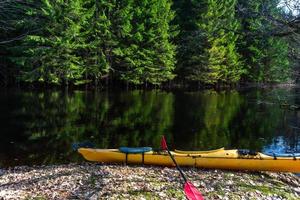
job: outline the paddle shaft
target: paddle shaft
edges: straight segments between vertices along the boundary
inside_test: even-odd
[[[180,173],[184,181],[185,184],[187,181],[187,179],[181,169],[178,165],[175,159],[169,150],[167,146],[167,149],[166,147],[167,151],[171,158],[177,169]]]
[[[188,200],[204,200],[203,196],[202,195],[197,189],[191,182],[187,181],[187,179],[182,171],[178,165],[175,159],[169,150],[166,142],[164,137],[163,135],[161,142],[161,146],[163,150],[167,150],[167,151],[173,162],[176,166],[177,169],[180,173],[184,181],[184,192]]]

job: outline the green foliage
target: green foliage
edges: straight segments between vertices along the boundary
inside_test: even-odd
[[[178,23],[180,28],[180,33],[176,39],[179,51],[177,56],[178,62],[178,66],[176,71],[181,79],[215,85],[238,83],[242,77],[242,81],[275,82],[283,82],[291,79],[291,67],[289,59],[289,46],[286,38],[275,37],[273,33],[278,29],[276,20],[283,20],[285,14],[278,6],[279,1],[255,1],[233,0],[228,1],[206,0],[200,0],[188,1],[178,0],[173,4],[177,14],[174,23]]]
[[[159,84],[174,77],[173,71],[175,62],[175,47],[170,41],[173,36],[173,32],[169,24],[175,15],[171,8],[170,0],[156,1],[144,1],[130,0],[121,2],[117,1],[103,0],[99,1],[93,0],[86,1],[80,0],[70,1],[54,0],[56,1],[42,0],[40,6],[27,13],[27,18],[36,18],[38,22],[34,27],[36,31],[29,33],[21,43],[11,49],[14,53],[11,59],[20,69],[22,80],[30,82],[42,82],[58,84],[65,84],[72,83],[76,85],[87,83],[93,80],[97,83],[110,74],[110,72],[114,72],[116,78],[135,84],[149,83],[154,84]]]
[[[199,81],[206,84],[229,84],[238,82],[243,71],[242,66],[240,61],[240,57],[236,50],[236,41],[238,37],[234,32],[239,29],[239,24],[235,16],[235,8],[236,2],[235,0],[225,1],[207,0],[209,1],[193,1],[188,3],[182,2],[178,6],[184,6],[179,9],[180,13],[192,12],[191,19],[187,21],[183,18],[178,20],[182,27],[186,27],[187,30],[181,35],[181,39],[186,40],[183,44],[188,46],[179,47],[181,51],[179,54],[183,66],[180,66],[185,78],[192,81]],[[193,29],[189,29],[185,26],[191,26]]]
[[[173,72],[175,61],[175,46],[170,41],[173,36],[172,29],[169,24],[174,17],[174,13],[171,9],[171,4],[169,0],[152,0],[138,1],[127,0],[127,1],[117,2],[118,8],[114,18],[118,20],[114,26],[121,27],[116,33],[119,42],[117,47],[114,50],[116,70],[118,71],[122,80],[136,84],[148,83],[155,84],[159,84],[164,81],[174,78]]]
[[[243,29],[247,34],[239,38],[238,42],[239,44],[239,51],[243,56],[246,72],[244,78],[246,81],[257,82],[284,82],[289,80],[291,76],[291,68],[288,55],[289,54],[287,39],[276,37],[271,34],[274,28],[273,22],[269,20],[266,16],[260,16],[254,13],[266,12],[271,16],[278,19],[282,18],[282,11],[277,6],[279,1],[239,1],[240,6],[248,10],[252,15],[247,16],[243,15],[239,15]]]
[[[239,24],[235,16],[235,8],[236,0],[225,1],[209,0],[208,3],[207,12],[203,15],[202,20],[199,24],[199,28],[207,34],[207,40],[208,44],[205,48],[206,53],[208,58],[208,61],[203,74],[202,73],[201,81],[211,84],[222,83],[236,83],[239,79],[242,72],[242,68],[240,60],[239,55],[236,51],[235,43],[238,37],[234,32],[238,30]]]
[[[85,47],[81,49],[84,56],[83,60],[85,71],[85,80],[94,80],[96,83],[108,74],[111,66],[111,62],[110,60],[112,48],[116,43],[113,38],[113,35],[111,29],[112,23],[109,17],[112,12],[114,5],[107,1],[103,0],[99,1],[95,0],[91,0],[87,1],[84,1],[83,7],[86,9],[87,21],[83,24]]]
[[[37,31],[27,35],[20,45],[13,48],[11,50],[21,50],[21,56],[12,58],[19,66],[20,64],[21,77],[24,81],[33,82],[37,81],[42,82],[58,84],[64,83],[68,84],[69,81],[74,82],[81,79],[84,72],[83,62],[83,58],[80,54],[80,49],[84,48],[85,45],[82,33],[83,28],[82,25],[86,22],[87,16],[84,9],[82,7],[82,1],[80,0],[71,1],[68,3],[58,0],[54,1],[42,0],[41,7],[36,9],[33,15],[40,18],[42,25],[39,29],[40,24],[36,24]]]
[[[54,0],[32,0],[28,1],[7,1],[0,5],[0,55],[1,59],[0,80],[10,75],[16,79],[32,83],[38,82],[62,85],[72,84],[77,85],[91,83],[100,84],[105,79],[119,80],[123,83],[137,85],[146,84],[158,85],[173,79],[177,76],[179,81],[196,82],[212,86],[225,85],[233,85],[241,81],[260,82],[279,82],[290,81],[292,68],[297,65],[299,47],[291,42],[291,38],[278,37],[274,32],[278,32],[279,24],[289,17],[279,5],[279,0],[256,1],[234,0],[221,1],[217,0],[128,0],[121,1],[111,0],[76,0],[72,1]],[[292,52],[294,60],[289,57]],[[294,50],[291,52],[291,45]]]
[[[288,57],[288,46],[285,40],[278,38],[272,37],[267,38],[262,41],[255,43],[254,41],[248,49],[250,56],[251,54],[250,61],[245,61],[248,65],[248,72],[245,78],[251,81],[262,82],[282,82],[286,81],[290,79],[290,65]]]
[[[177,46],[177,60],[176,73],[179,79],[185,79],[189,76],[194,76],[193,80],[197,80],[197,77],[201,76],[203,69],[206,64],[207,57],[203,48],[206,44],[206,40],[205,33],[199,30],[199,28],[196,23],[201,20],[201,14],[206,12],[206,5],[205,1],[201,0],[188,1],[184,0],[175,0],[174,2],[173,9],[177,12],[173,23],[179,26],[179,34],[175,38],[175,42]]]

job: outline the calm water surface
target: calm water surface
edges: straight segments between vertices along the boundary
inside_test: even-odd
[[[288,89],[251,89],[240,91],[235,90],[218,92],[208,90],[204,91],[184,92],[185,91],[169,92],[156,90],[148,91],[106,91],[102,92],[90,91],[63,91],[59,90],[37,91],[12,89],[0,90],[0,167],[23,165],[65,163],[84,160],[72,151],[71,143],[90,140],[100,148],[116,148],[120,146],[146,146],[159,147],[161,136],[166,135],[170,147],[187,150],[205,150],[223,147],[228,148],[244,148],[267,152],[283,153],[290,152],[300,152],[300,111],[281,108],[278,101],[285,101],[292,104],[300,104],[300,89],[294,88]]]

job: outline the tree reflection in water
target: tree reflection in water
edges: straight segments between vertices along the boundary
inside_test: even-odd
[[[295,103],[298,99],[296,90],[271,89],[267,90],[236,91],[223,91],[219,92],[207,90],[203,91],[185,92],[181,91],[169,92],[157,90],[147,91],[136,90],[123,92],[113,91],[107,92],[85,91],[63,91],[49,90],[44,92],[12,90],[8,91],[1,91],[0,102],[0,119],[1,123],[0,148],[0,166],[9,166],[23,164],[44,164],[77,161],[83,160],[71,148],[72,143],[82,141],[92,141],[98,148],[116,148],[120,146],[151,146],[159,149],[161,136],[166,135],[171,147],[175,148],[194,150],[204,150],[222,147],[229,148],[245,148],[268,151],[274,150],[281,151],[299,151],[299,136],[300,118],[297,110],[290,111],[281,109],[276,102],[277,96],[288,97],[289,101]],[[257,103],[263,101],[276,103]],[[283,142],[276,143],[278,139]]]

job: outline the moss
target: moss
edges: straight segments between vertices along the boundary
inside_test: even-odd
[[[149,178],[149,181],[147,181],[151,183],[151,185],[156,186],[162,186],[166,184],[168,182],[163,182],[158,180],[155,178],[151,178],[153,177]]]
[[[96,184],[97,179],[96,178],[95,176],[91,176],[88,181],[89,181],[89,183],[93,186],[97,185]]]
[[[168,196],[168,197],[172,197],[178,199],[182,199],[184,198],[184,194],[182,190],[180,190],[173,188],[171,188],[166,191],[166,192]]]
[[[205,195],[207,196],[204,196],[206,200],[207,199],[222,199],[223,195],[222,196],[219,192],[213,191],[214,192],[210,192]]]
[[[239,194],[231,193],[228,197],[228,199],[233,200],[240,200],[241,199],[241,195]]]
[[[160,199],[160,198],[153,196],[153,192],[144,190],[128,190],[127,192],[132,198],[137,197],[142,197],[146,199],[147,200],[149,200],[154,199],[152,200]]]
[[[39,196],[35,197],[26,197],[25,200],[47,200],[47,198],[42,196]]]
[[[246,185],[248,184],[241,183],[240,186],[241,187],[247,188],[250,191],[257,191],[257,190],[261,192],[266,195],[276,195],[289,199],[297,199],[294,195],[287,191],[285,191],[285,189],[281,187],[277,187],[273,186],[272,187],[264,186],[260,186],[254,185],[256,186],[250,185]]]

